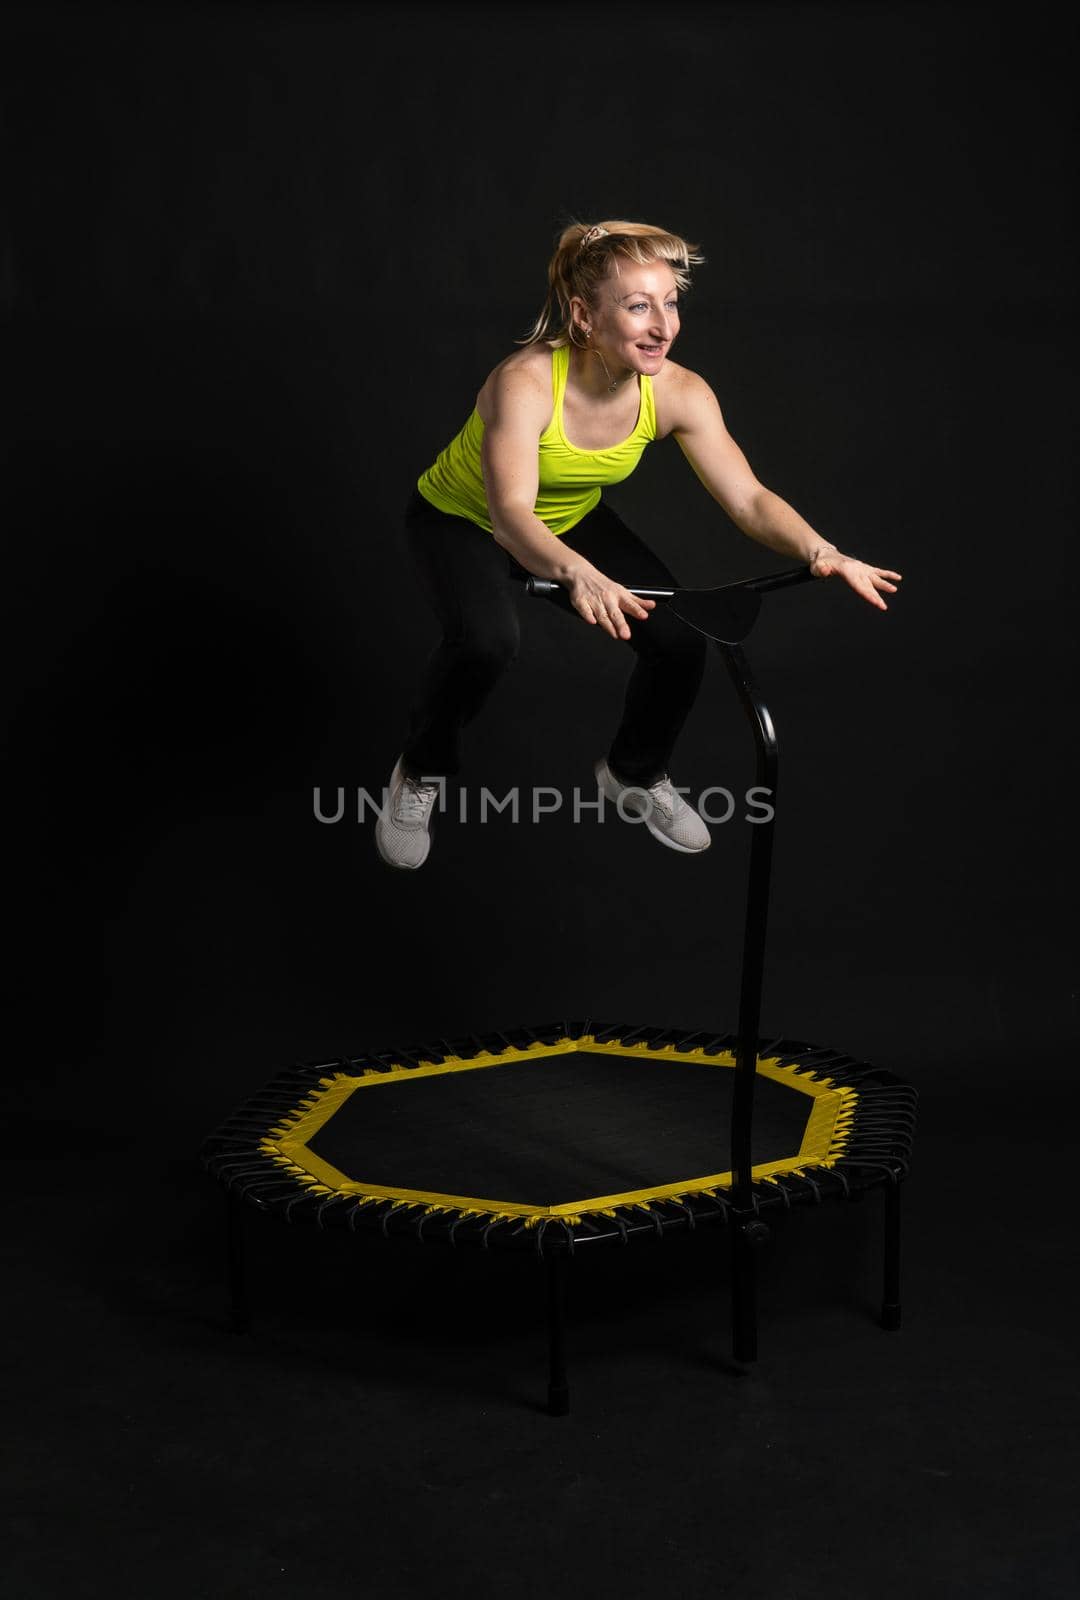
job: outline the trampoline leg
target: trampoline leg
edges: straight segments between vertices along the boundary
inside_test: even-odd
[[[228,1281],[230,1305],[230,1328],[234,1334],[247,1332],[251,1324],[246,1289],[243,1250],[243,1219],[240,1199],[230,1191],[226,1191],[226,1228]]]
[[[570,1409],[565,1347],[565,1251],[552,1251],[547,1256],[547,1297],[549,1358],[548,1413],[553,1416],[567,1415]]]
[[[884,1329],[894,1331],[901,1327],[900,1269],[901,1215],[901,1182],[897,1179],[885,1186],[884,1243],[884,1288],[881,1324]]]
[[[749,1364],[757,1360],[757,1250],[770,1234],[766,1225],[756,1220],[732,1225],[732,1274],[733,1354],[736,1362]]]

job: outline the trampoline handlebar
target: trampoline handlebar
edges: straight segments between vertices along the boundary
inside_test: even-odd
[[[548,597],[564,592],[563,586],[553,581],[530,576],[526,583],[527,592],[531,595]],[[627,586],[630,593],[640,598],[673,598],[678,591],[672,588],[650,588]]]
[[[738,581],[709,591],[695,590],[681,590],[677,588],[626,586],[631,594],[641,598],[671,599],[681,593],[705,594],[744,589],[759,593],[764,593],[814,580],[809,564],[776,574]],[[527,592],[533,596],[551,597],[563,591],[561,585],[553,581],[530,576],[526,584]]]

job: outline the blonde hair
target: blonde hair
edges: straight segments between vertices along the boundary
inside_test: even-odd
[[[572,344],[583,347],[573,336],[570,297],[578,295],[590,306],[595,305],[600,284],[620,258],[643,266],[662,262],[670,266],[681,294],[691,287],[690,267],[706,261],[696,245],[667,230],[641,222],[611,220],[592,225],[576,220],[562,230],[547,270],[548,291],[544,306],[526,336],[513,342],[524,345],[546,341],[553,349]],[[557,327],[556,336],[549,336],[552,328]]]

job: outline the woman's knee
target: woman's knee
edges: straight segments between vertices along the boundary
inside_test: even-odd
[[[495,678],[509,668],[519,654],[520,632],[514,616],[503,620],[489,619],[481,626],[471,628],[454,643],[459,658],[475,671]]]

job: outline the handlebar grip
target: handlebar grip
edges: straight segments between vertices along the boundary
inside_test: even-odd
[[[528,594],[548,597],[560,593],[568,593],[556,582],[529,576],[526,585]],[[672,599],[677,591],[671,588],[640,587],[631,585],[625,585],[629,593],[639,598],[657,598]]]

